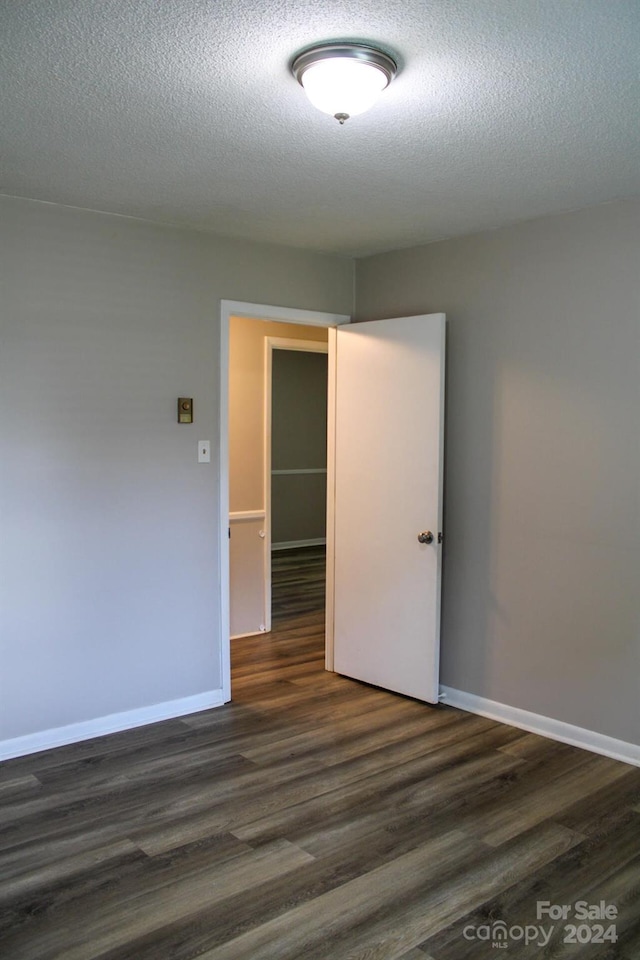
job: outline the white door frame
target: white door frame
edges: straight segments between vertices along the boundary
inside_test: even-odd
[[[265,337],[264,406],[264,480],[263,484],[265,503],[265,541],[264,545],[265,595],[265,621],[266,633],[271,630],[272,613],[271,594],[272,572],[271,554],[272,548],[272,521],[271,498],[272,472],[272,451],[271,447],[272,431],[272,393],[273,371],[273,354],[275,350],[287,350],[295,352],[303,352],[328,353],[328,343],[324,341],[303,340],[291,338]]]
[[[253,319],[331,328],[351,322],[351,316],[222,299],[220,319],[219,384],[219,466],[218,470],[219,570],[218,596],[219,608],[220,663],[223,697],[223,703],[231,699],[230,615],[229,604],[229,541],[227,533],[229,525],[229,333],[231,316],[235,316]],[[335,382],[332,373],[331,355],[335,337],[329,329],[329,380],[327,494],[328,525],[327,530],[327,554],[329,558],[332,547],[333,486],[330,480],[333,461],[332,449],[335,413],[332,391]],[[333,620],[327,616],[327,664],[332,663],[332,658],[329,653],[332,637]],[[328,566],[328,588],[332,580],[332,572]]]

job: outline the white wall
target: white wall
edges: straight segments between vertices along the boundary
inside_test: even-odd
[[[618,202],[464,238],[368,258],[357,263],[357,319],[446,311],[448,320],[446,471],[442,643],[442,680],[447,686],[633,743],[640,741],[640,202]]]
[[[216,426],[219,301],[223,298],[343,313],[351,312],[352,262],[285,248],[232,241],[134,220],[27,201],[0,199],[2,283],[0,545],[0,742],[218,690],[221,685],[217,620]],[[195,424],[176,424],[176,397],[194,396]],[[212,465],[196,463],[196,440],[212,440]]]

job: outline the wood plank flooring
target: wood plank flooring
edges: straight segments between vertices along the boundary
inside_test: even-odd
[[[272,622],[277,625],[288,619],[299,617],[304,614],[314,612],[323,613],[325,605],[326,550],[324,546],[311,546],[290,550],[274,551],[272,555]]]
[[[323,551],[313,549],[274,556],[273,633],[235,642],[233,652],[233,702],[226,707],[6,762],[0,766],[0,957],[5,960],[460,960],[496,957],[496,948],[483,932],[503,920],[510,958],[571,958],[640,960],[640,770],[444,706],[430,707],[323,671]],[[578,900],[616,905],[617,942],[563,944],[563,923],[536,919],[536,901],[573,905]],[[537,925],[556,926],[547,945],[523,939]]]

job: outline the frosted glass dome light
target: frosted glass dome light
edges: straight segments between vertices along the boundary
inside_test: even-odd
[[[364,45],[335,43],[318,46],[297,55],[292,65],[292,72],[304,89],[311,103],[323,112],[333,116],[342,124],[350,117],[360,114],[371,108],[395,75],[397,66],[391,57],[381,51]]]

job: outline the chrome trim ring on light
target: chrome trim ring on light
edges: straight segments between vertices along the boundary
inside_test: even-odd
[[[296,56],[291,66],[292,73],[298,82],[303,85],[302,81],[303,73],[311,66],[326,59],[347,59],[358,60],[373,65],[384,73],[387,87],[397,72],[397,64],[389,55],[378,49],[364,44],[348,43],[327,43],[318,45],[304,51]]]

